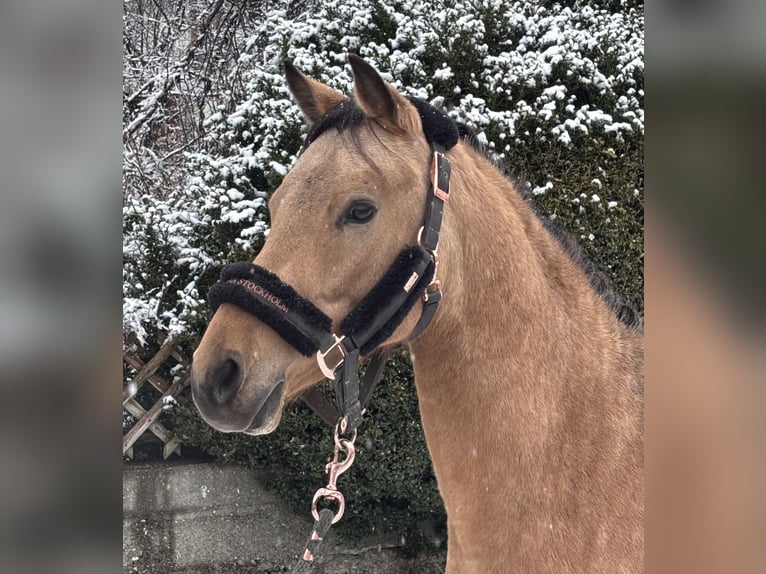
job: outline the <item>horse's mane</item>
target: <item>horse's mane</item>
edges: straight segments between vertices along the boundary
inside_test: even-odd
[[[593,289],[604,301],[622,323],[630,327],[643,328],[643,319],[636,309],[629,304],[612,288],[608,279],[595,265],[571,234],[555,225],[551,219],[541,212],[533,200],[526,184],[503,163],[491,155],[475,136],[473,131],[465,124],[453,122],[443,113],[424,101],[414,98],[409,98],[420,114],[424,130],[428,141],[438,143],[448,148],[454,145],[453,137],[455,128],[461,139],[486,158],[508,179],[527,202],[543,226],[557,241],[566,254],[584,273]],[[365,115],[352,98],[346,98],[339,104],[332,108],[314,123],[304,141],[304,149],[325,132],[334,128],[340,132],[350,130],[354,132],[364,123]],[[451,122],[450,127],[446,126],[445,122]]]
[[[623,324],[632,327],[643,328],[643,318],[639,312],[622,298],[612,287],[607,276],[596,267],[587,254],[571,233],[560,228],[547,216],[539,210],[539,206],[535,202],[527,184],[519,175],[511,171],[506,164],[488,151],[485,146],[478,141],[472,129],[461,123],[457,123],[461,139],[486,158],[508,179],[512,182],[514,188],[526,201],[546,230],[556,239],[563,250],[587,277],[592,288],[605,302]]]

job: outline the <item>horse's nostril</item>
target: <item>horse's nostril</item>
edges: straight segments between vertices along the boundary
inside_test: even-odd
[[[242,370],[236,360],[229,358],[224,361],[213,374],[209,390],[211,398],[216,404],[224,404],[229,402],[235,397],[242,382]]]

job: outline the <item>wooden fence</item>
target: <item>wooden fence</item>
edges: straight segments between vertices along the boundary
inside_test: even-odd
[[[168,338],[160,343],[158,351],[147,358],[145,354],[129,350],[123,351],[123,362],[136,373],[123,381],[123,407],[136,421],[123,435],[122,451],[124,456],[132,458],[134,444],[147,430],[155,435],[163,444],[163,456],[166,460],[173,452],[180,454],[181,441],[158,421],[167,397],[171,397],[180,392],[189,381],[188,375],[190,362],[179,350],[175,340]],[[137,395],[142,386],[147,382],[162,395],[153,404],[140,404]],[[171,383],[166,376],[159,373],[167,373],[172,367],[180,365],[185,375]]]

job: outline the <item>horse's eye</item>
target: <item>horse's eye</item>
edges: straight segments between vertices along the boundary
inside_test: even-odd
[[[360,224],[369,223],[375,215],[377,211],[377,207],[372,202],[360,200],[361,201],[355,201],[348,206],[343,216],[343,223]]]

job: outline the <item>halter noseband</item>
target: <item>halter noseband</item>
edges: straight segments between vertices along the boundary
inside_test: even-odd
[[[436,276],[438,261],[437,251],[444,205],[448,201],[451,166],[444,154],[445,147],[431,141],[432,158],[424,221],[418,235],[418,246],[405,246],[380,280],[341,322],[339,335],[333,332],[331,319],[309,300],[303,297],[271,271],[249,262],[239,262],[223,267],[220,279],[209,291],[208,300],[213,312],[223,303],[234,304],[268,325],[289,344],[304,356],[315,354],[321,371],[326,377],[335,381],[337,412],[313,390],[302,397],[330,425],[339,421],[341,432],[353,432],[361,422],[362,413],[382,372],[388,353],[376,350],[396,329],[419,300],[423,300],[423,308],[418,322],[407,340],[411,341],[423,332],[433,319],[441,299],[441,285]],[[359,357],[375,351],[361,387],[358,375]]]

